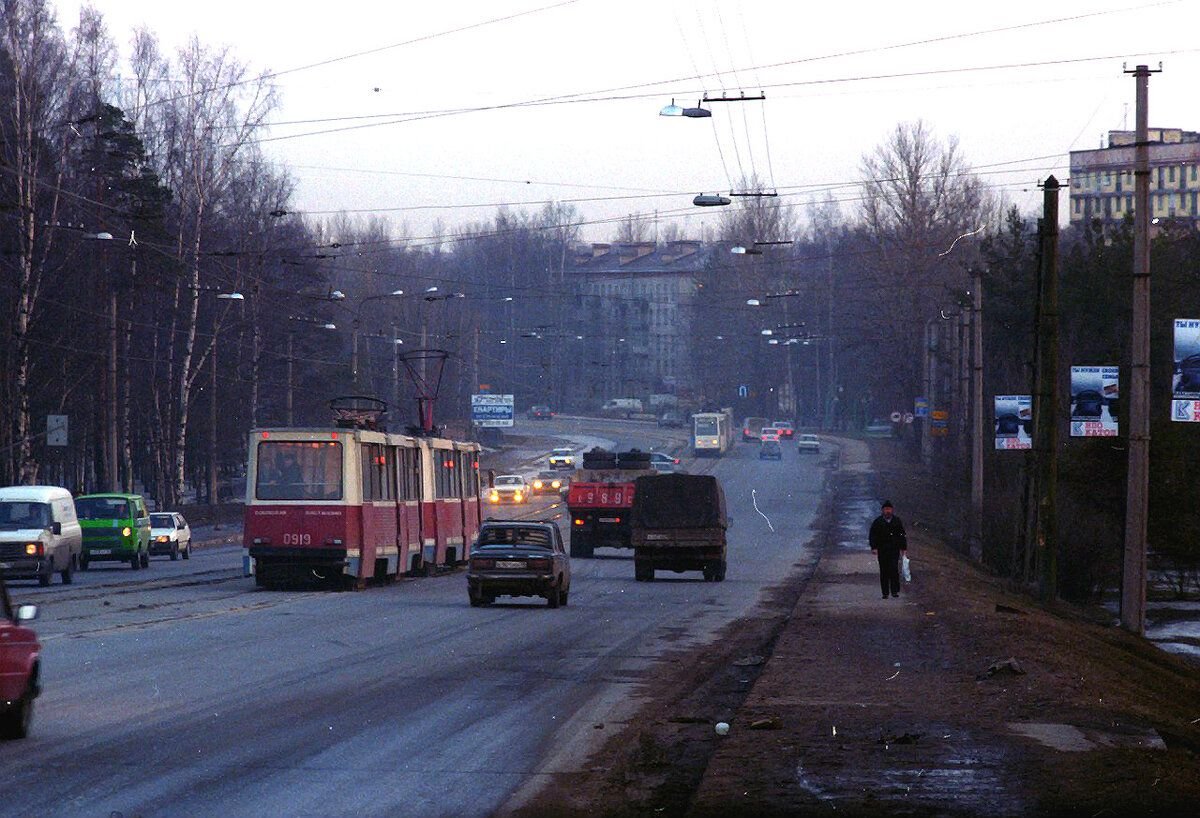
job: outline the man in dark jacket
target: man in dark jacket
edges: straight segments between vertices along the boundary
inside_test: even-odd
[[[890,500],[885,500],[881,508],[882,514],[871,523],[869,535],[869,542],[872,553],[877,556],[880,570],[880,579],[883,598],[898,597],[900,588],[899,559],[906,554],[906,534],[901,520],[893,514],[893,506]]]

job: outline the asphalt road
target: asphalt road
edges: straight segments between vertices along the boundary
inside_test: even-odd
[[[810,562],[807,540],[823,483],[818,457],[802,457],[787,443],[783,462],[758,462],[753,447],[739,446],[728,458],[689,465],[718,474],[727,490],[731,518],[728,580],[704,584],[699,574],[663,575],[653,583],[635,583],[629,552],[600,550],[595,560],[575,560],[570,606],[552,611],[539,601],[503,599],[492,608],[470,609],[461,571],[353,593],[260,590],[240,574],[239,547],[199,548],[190,561],[155,559],[149,571],[102,567],[79,575],[74,586],[11,583],[14,598],[42,606],[36,627],[43,642],[43,685],[30,739],[0,746],[0,783],[6,816],[174,816],[490,815],[535,786],[541,776],[575,760],[632,706],[635,686],[670,649],[705,641],[725,623],[751,612],[762,590]],[[683,443],[681,434],[627,424],[556,420],[531,430],[591,445],[598,441],[666,448]],[[548,507],[515,511],[543,516],[561,512]]]

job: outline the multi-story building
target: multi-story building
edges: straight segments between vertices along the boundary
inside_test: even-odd
[[[1134,209],[1135,131],[1109,131],[1108,147],[1091,150],[1070,151],[1070,223],[1079,225],[1098,220],[1106,224],[1118,224]],[[1151,219],[1183,219],[1200,225],[1200,133],[1170,128],[1149,129],[1150,195]]]
[[[691,310],[698,288],[697,276],[708,263],[715,249],[698,241],[674,241],[661,246],[653,242],[595,244],[577,254],[573,270],[577,291],[582,295],[581,331],[589,340],[592,387],[597,393],[589,397],[601,401],[618,397],[641,397],[660,392],[685,394],[695,386],[690,367]]]

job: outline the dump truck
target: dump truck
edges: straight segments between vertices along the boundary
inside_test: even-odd
[[[635,490],[635,481],[639,476],[654,474],[649,453],[636,450],[618,453],[596,448],[583,453],[582,467],[573,475],[566,502],[570,519],[570,556],[581,558],[591,558],[596,547],[630,548],[630,516]]]
[[[637,581],[652,581],[656,570],[702,571],[706,582],[722,582],[726,575],[727,553],[726,533],[728,522],[724,493],[718,479],[711,475],[675,474],[641,475],[635,482],[631,515],[631,543],[634,550],[635,577]]]

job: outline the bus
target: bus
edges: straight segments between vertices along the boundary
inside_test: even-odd
[[[434,573],[437,569],[463,563],[482,520],[479,444],[431,436],[398,434],[367,428],[260,428],[250,432],[243,537],[243,569],[260,587],[313,578],[360,589],[370,580],[389,582],[404,573]]]
[[[693,452],[696,457],[707,456],[722,456],[732,445],[734,432],[733,427],[732,410],[724,409],[718,412],[704,412],[693,415]]]

